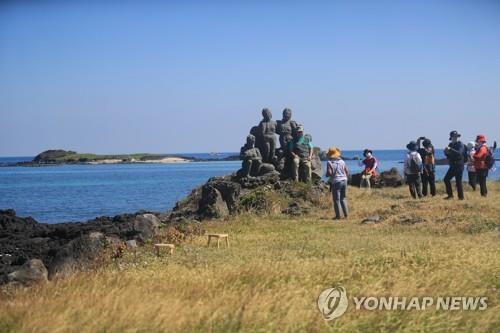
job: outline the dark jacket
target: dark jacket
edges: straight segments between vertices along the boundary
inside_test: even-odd
[[[421,156],[423,163],[423,172],[427,174],[431,174],[431,173],[435,172],[435,158],[434,154],[435,154],[434,146],[432,144],[428,146],[429,150],[425,148],[419,148],[418,151]]]
[[[464,144],[460,141],[459,141],[455,143],[451,143],[447,146],[451,149],[445,150],[445,154],[448,160],[450,166],[463,166],[465,161],[465,157],[466,151]]]

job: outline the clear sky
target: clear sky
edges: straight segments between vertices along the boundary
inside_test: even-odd
[[[262,107],[272,108],[274,119],[280,119],[283,107],[291,107],[295,117],[313,137],[314,144],[324,149],[335,144],[343,149],[382,148],[403,149],[408,141],[422,135],[430,137],[439,146],[446,145],[450,129],[458,129],[469,142],[478,132],[500,140],[500,1],[491,0],[415,1],[157,1],[52,1],[1,1],[0,6],[0,156],[32,155],[51,148],[103,153],[150,152],[159,153],[237,151],[244,141],[250,127],[260,121]]]

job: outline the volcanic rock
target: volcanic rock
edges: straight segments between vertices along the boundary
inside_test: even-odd
[[[31,259],[25,263],[18,269],[14,271],[7,275],[7,282],[12,282],[27,285],[35,283],[42,283],[48,281],[48,272],[42,261],[38,259]]]

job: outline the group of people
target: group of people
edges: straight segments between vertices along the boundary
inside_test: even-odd
[[[476,140],[465,145],[460,140],[461,135],[456,131],[451,131],[449,138],[450,142],[444,151],[449,167],[444,179],[447,195],[445,199],[454,199],[451,181],[455,177],[458,199],[464,200],[462,180],[463,173],[466,165],[470,185],[475,192],[478,183],[481,196],[486,197],[488,192],[486,180],[490,169],[493,168],[494,162],[493,154],[496,148],[496,141],[492,147],[488,147],[486,137],[481,134],[477,135]],[[404,161],[404,173],[406,181],[409,187],[410,193],[413,198],[421,198],[429,195],[436,196],[436,167],[435,149],[430,139],[421,137],[414,141],[410,141],[407,145],[408,152]],[[327,153],[328,158],[326,175],[331,187],[335,215],[334,219],[341,219],[341,211],[346,219],[348,215],[348,209],[346,193],[349,174],[348,168],[341,156],[341,151],[336,147],[330,147]],[[377,176],[378,161],[369,148],[363,151],[364,159],[359,162],[363,168],[360,186],[370,187],[371,179]]]
[[[476,190],[476,184],[479,184],[481,197],[486,197],[488,192],[486,182],[489,170],[493,167],[494,163],[493,153],[496,148],[496,141],[492,147],[488,147],[485,135],[481,134],[477,135],[476,140],[465,145],[460,140],[461,135],[456,131],[451,131],[449,137],[450,142],[443,152],[448,160],[449,167],[444,179],[447,196],[444,198],[448,200],[454,198],[453,190],[451,180],[455,178],[458,200],[464,200],[464,194],[462,180],[466,164],[467,166],[469,183],[474,191]],[[404,162],[404,173],[412,198],[419,198],[427,196],[429,188],[431,196],[436,196],[435,175],[435,150],[430,139],[421,136],[416,142],[412,141],[406,146],[408,153]],[[421,142],[423,147],[420,146]]]

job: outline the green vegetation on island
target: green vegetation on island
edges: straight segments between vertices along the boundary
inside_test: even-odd
[[[126,154],[107,154],[79,153],[75,151],[58,149],[51,149],[43,152],[35,156],[32,161],[12,163],[5,163],[0,166],[36,166],[53,165],[76,164],[107,164],[130,163],[168,163],[191,162],[216,161],[228,161],[239,160],[239,156],[229,156],[222,158],[215,157],[205,158],[200,158],[175,154],[138,153]]]
[[[59,150],[48,150],[41,153],[36,156],[31,163],[42,164],[57,164],[78,163],[101,162],[117,163],[122,162],[136,162],[159,161],[170,158],[182,159],[187,161],[195,159],[192,158],[167,154],[134,153],[132,154],[109,154],[101,155],[89,153],[79,153],[69,150]]]

